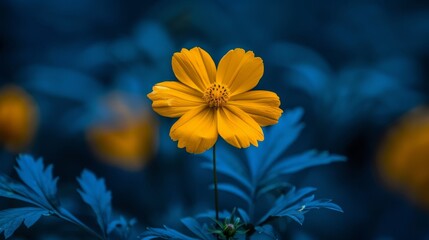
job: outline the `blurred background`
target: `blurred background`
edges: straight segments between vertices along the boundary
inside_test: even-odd
[[[324,210],[309,213],[303,227],[292,222],[283,237],[295,239],[429,239],[429,109],[427,105],[429,89],[429,5],[427,1],[384,0],[312,1],[236,0],[192,1],[46,0],[2,0],[0,6],[0,166],[2,173],[15,176],[13,167],[18,153],[24,152],[44,157],[46,162],[55,164],[54,174],[60,177],[59,185],[64,205],[74,212],[85,212],[78,200],[76,178],[85,167],[104,177],[113,195],[113,205],[118,212],[138,219],[137,234],[147,226],[177,226],[179,218],[191,215],[212,206],[212,195],[208,188],[212,176],[200,168],[200,160],[175,146],[167,134],[175,119],[162,118],[154,113],[146,96],[156,82],[175,79],[171,67],[171,55],[182,48],[201,47],[208,51],[216,62],[230,49],[238,47],[253,51],[264,60],[265,74],[257,88],[275,91],[280,97],[284,111],[298,106],[304,108],[305,129],[292,151],[314,148],[348,156],[348,162],[315,168],[292,177],[290,181],[297,186],[313,186],[318,188],[318,197],[331,198],[344,209],[344,215]],[[53,224],[67,232],[75,229],[60,222],[41,220],[48,224],[38,224],[30,230],[23,229],[17,234],[23,239],[50,239]],[[12,206],[12,202],[0,199],[1,209]]]

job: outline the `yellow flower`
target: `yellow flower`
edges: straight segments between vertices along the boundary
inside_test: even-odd
[[[147,96],[153,101],[152,108],[159,114],[166,117],[180,117],[170,130],[170,136],[174,141],[178,141],[178,148],[186,147],[186,151],[192,153],[201,153],[211,148],[215,143],[219,135],[228,143],[238,148],[246,148],[251,144],[257,146],[264,138],[261,126],[276,124],[282,113],[279,97],[274,92],[259,90],[249,91],[257,85],[264,72],[263,59],[254,56],[253,52],[237,48],[228,52],[220,61],[217,69],[212,59],[208,53],[199,47],[195,47],[190,50],[184,49],[172,56],[172,68],[179,82],[173,81],[162,82],[155,85],[152,92]]]
[[[429,109],[419,108],[412,111],[405,116],[401,120],[389,133],[384,140],[379,150],[377,158],[379,170],[383,179],[391,188],[401,192],[418,203],[429,208],[429,192],[427,191],[429,184]]]
[[[99,120],[88,129],[87,134],[87,138],[94,152],[103,160],[108,163],[126,170],[140,170],[151,158],[155,151],[157,139],[157,125],[152,115],[148,113],[146,109],[142,108],[135,109],[131,107],[126,95],[115,93],[107,96],[103,106],[109,115],[107,121]]]
[[[37,107],[32,98],[22,89],[16,86],[8,86],[2,88],[0,91],[0,145],[13,152],[17,152],[23,150],[31,141],[36,130],[38,114]]]

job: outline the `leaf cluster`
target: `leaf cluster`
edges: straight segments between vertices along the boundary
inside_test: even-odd
[[[299,122],[303,114],[303,110],[299,108],[287,112],[280,120],[278,124],[268,128],[265,134],[265,141],[261,142],[258,147],[245,149],[245,157],[238,157],[230,147],[217,148],[217,172],[227,177],[218,184],[218,189],[231,194],[242,200],[240,205],[236,206],[247,232],[247,238],[259,234],[258,239],[278,239],[271,224],[275,219],[288,218],[300,224],[304,223],[304,215],[311,210],[322,208],[342,212],[342,208],[328,199],[316,199],[314,193],[316,189],[311,187],[297,188],[284,180],[287,176],[308,168],[346,160],[344,157],[314,150],[292,155],[286,155],[287,150],[297,139],[303,127]],[[182,233],[166,227],[163,229],[151,228],[141,235],[144,239],[194,239],[191,237],[183,238]],[[184,226],[200,239],[206,239],[201,237],[201,229],[208,231],[205,227],[199,228],[197,220],[193,221],[192,227],[188,225],[190,221],[187,217]],[[204,169],[212,170],[212,160],[210,154],[205,153],[205,162],[201,163]],[[215,211],[211,211],[208,217],[213,217]],[[191,231],[198,226],[199,232]],[[217,239],[213,234],[210,239]],[[222,236],[218,231],[217,237]],[[270,205],[268,209],[263,208]]]
[[[134,221],[127,221],[122,217],[116,220],[112,220],[111,192],[107,190],[104,180],[97,178],[94,173],[85,169],[77,180],[80,187],[78,191],[84,202],[89,205],[95,216],[99,229],[92,229],[76,217],[66,209],[62,207],[57,194],[57,187],[58,177],[53,177],[53,166],[49,165],[45,167],[42,159],[35,159],[30,155],[20,155],[17,159],[17,164],[16,171],[21,181],[16,181],[4,175],[0,175],[0,197],[18,200],[31,205],[27,207],[11,208],[0,211],[0,233],[4,233],[6,239],[12,236],[17,229],[23,224],[28,228],[32,226],[43,216],[54,216],[76,225],[98,239],[109,239],[113,236],[119,236],[118,239],[128,239],[131,225]]]

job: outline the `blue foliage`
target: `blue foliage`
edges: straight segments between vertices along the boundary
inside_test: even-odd
[[[310,150],[303,153],[290,156],[283,155],[287,149],[297,138],[303,126],[298,123],[303,114],[303,110],[299,108],[289,111],[280,119],[278,124],[271,127],[266,130],[265,135],[266,140],[260,143],[258,148],[249,148],[245,150],[247,159],[242,159],[238,157],[228,148],[219,148],[218,154],[218,172],[227,176],[236,181],[225,183],[219,183],[218,188],[223,191],[231,193],[243,200],[248,206],[249,211],[248,216],[254,216],[253,210],[258,208],[254,205],[257,199],[273,192],[289,189],[288,194],[280,196],[271,210],[263,217],[259,220],[251,218],[249,222],[255,222],[261,224],[271,217],[289,217],[302,224],[304,213],[311,209],[306,208],[306,211],[298,211],[301,207],[315,204],[322,208],[326,208],[341,211],[340,207],[332,203],[321,202],[310,200],[307,195],[315,189],[306,188],[296,191],[294,187],[288,183],[281,180],[281,178],[289,174],[295,173],[310,167],[322,165],[345,160],[344,156],[334,155],[324,152],[318,152],[314,150]],[[210,162],[204,162],[203,167],[210,170],[212,166]],[[206,158],[211,162],[211,158],[206,154]]]
[[[30,227],[42,216],[48,216],[52,215],[72,223],[78,226],[99,239],[109,239],[109,235],[115,231],[119,233],[120,239],[128,239],[130,234],[130,228],[135,223],[134,219],[128,222],[122,217],[115,221],[111,221],[111,193],[107,190],[103,179],[97,179],[93,173],[87,170],[83,171],[81,176],[78,180],[82,190],[78,190],[82,198],[92,209],[97,217],[97,221],[101,229],[102,234],[97,233],[82,222],[66,209],[61,207],[57,194],[57,185],[58,177],[54,178],[52,173],[53,169],[52,165],[45,167],[42,159],[35,160],[31,155],[20,155],[17,160],[18,166],[16,170],[20,179],[23,183],[17,182],[4,175],[0,175],[0,196],[7,198],[19,200],[31,204],[31,207],[13,208],[0,211],[0,233],[4,232],[5,238],[9,238],[23,222],[26,227]]]
[[[184,225],[189,232],[189,234],[185,234],[173,229],[164,226],[164,228],[147,228],[147,230],[138,237],[144,240],[157,239],[170,239],[193,240],[197,240],[195,239],[204,240],[213,240],[217,239],[214,235],[210,233],[211,230],[206,223],[201,224],[199,221],[199,218],[186,217],[186,218],[181,219],[182,224]],[[224,212],[226,216],[227,218],[232,214]],[[210,217],[215,216],[210,214],[209,213]]]
[[[54,166],[50,165],[45,168],[42,159],[34,160],[33,156],[27,155],[20,155],[17,161],[18,165],[16,168],[18,175],[22,181],[28,188],[29,192],[33,193],[31,197],[37,202],[41,205],[46,208],[54,208],[58,205],[58,201],[56,196],[57,192],[57,185],[58,177],[54,179],[52,171]]]
[[[240,226],[235,225],[235,227],[241,228],[241,226],[247,223],[246,219],[248,219],[247,213],[241,209],[238,209],[240,217],[235,217],[234,212],[223,211],[219,213],[219,219],[225,219],[224,223],[214,220],[215,216],[215,211],[210,211],[205,213],[199,214],[194,218],[192,217],[188,217],[181,219],[182,224],[185,226],[189,233],[185,234],[176,230],[164,226],[164,228],[147,228],[147,230],[138,237],[144,240],[157,239],[171,239],[192,240],[196,239],[205,240],[210,240],[223,239],[225,238],[220,238],[214,233],[215,229],[221,229],[226,225],[233,222],[240,223]],[[245,240],[245,231],[241,231],[241,234],[236,234],[233,239],[240,240]]]
[[[50,211],[43,209],[35,207],[23,207],[21,208],[13,208],[0,211],[0,233],[4,232],[5,238],[8,238],[13,235],[13,234],[23,222],[27,228],[31,227],[34,223],[38,221],[41,216],[47,216],[51,215]]]
[[[323,208],[341,212],[341,208],[330,200],[321,199],[316,200],[313,193],[317,189],[309,187],[298,189],[283,180],[282,177],[312,167],[346,160],[343,156],[333,155],[326,152],[318,152],[314,150],[307,151],[303,153],[285,157],[285,152],[288,148],[298,137],[302,127],[299,121],[303,114],[303,110],[299,108],[287,112],[285,116],[280,119],[278,124],[267,129],[265,136],[265,141],[260,143],[258,148],[249,148],[245,150],[246,158],[237,157],[232,150],[225,148],[217,148],[217,171],[228,177],[230,181],[218,183],[218,189],[233,194],[242,200],[246,204],[241,208],[236,209],[241,219],[248,228],[250,239],[278,239],[274,229],[269,223],[277,218],[287,217],[301,224],[304,220],[304,214],[313,209]],[[214,218],[216,212],[211,211],[197,215],[198,220],[191,218],[182,219],[182,223],[199,239],[215,239],[214,235],[207,235],[208,231],[206,225],[201,226],[199,218]],[[144,239],[195,239],[168,227],[163,228],[150,228],[140,236]],[[272,192],[283,192],[288,189],[287,194],[275,195],[276,200],[272,203],[264,204],[271,207],[261,216],[257,217],[255,211],[258,207],[257,199],[273,195]],[[203,168],[212,170],[211,154],[206,152],[203,156],[210,161],[202,163]],[[225,211],[219,213],[221,219],[226,219],[231,214]]]
[[[17,160],[18,166],[16,170],[19,176],[24,184],[16,182],[4,175],[0,175],[0,196],[15,199],[29,203],[45,209],[56,209],[59,205],[56,195],[57,190],[56,183],[59,178],[53,178],[52,173],[52,167],[51,165],[45,168],[41,159],[37,160],[28,155],[20,155]]]
[[[311,188],[305,188],[297,190],[293,188],[285,195],[281,195],[276,201],[271,209],[262,217],[258,221],[258,225],[262,225],[272,218],[275,217],[288,217],[292,219],[300,224],[302,224],[304,220],[304,214],[310,210],[315,209],[324,208],[340,212],[343,210],[337,205],[331,202],[331,200],[314,200],[314,195],[310,194],[317,189]]]
[[[95,175],[91,172],[87,170],[84,170],[81,175],[81,177],[77,179],[80,185],[82,190],[78,190],[78,191],[85,203],[89,205],[95,214],[97,219],[97,222],[103,234],[103,236],[107,236],[108,225],[110,224],[111,214],[111,192],[107,190],[103,179],[97,179]]]
[[[213,238],[212,237],[209,233],[207,225],[204,224],[202,227],[199,222],[193,218],[189,217],[181,219],[181,221],[185,226],[188,230],[189,230],[194,234],[199,237],[199,239],[205,240],[209,240]]]

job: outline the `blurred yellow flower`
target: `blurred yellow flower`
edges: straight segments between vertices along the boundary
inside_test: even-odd
[[[136,109],[131,107],[125,95],[116,93],[110,95],[106,98],[103,106],[109,115],[107,120],[101,120],[92,125],[87,132],[87,138],[93,150],[100,158],[108,163],[122,168],[128,170],[139,170],[151,159],[155,151],[157,139],[157,123],[148,111],[143,108]]]
[[[166,117],[180,117],[170,130],[170,136],[174,141],[178,141],[178,148],[186,147],[186,151],[192,153],[201,153],[211,148],[215,143],[219,135],[230,144],[238,148],[246,148],[251,144],[257,146],[264,138],[261,126],[276,124],[282,113],[279,97],[274,92],[259,90],[249,91],[257,85],[264,72],[263,59],[254,56],[252,51],[245,51],[239,48],[229,51],[220,61],[217,69],[210,55],[198,46],[190,50],[184,49],[174,54],[172,60],[172,67],[175,75],[180,82],[172,81],[161,82],[155,85],[152,92],[147,96],[153,101],[152,108],[159,114]]]
[[[410,198],[420,204],[429,207],[429,193],[428,189],[429,185],[429,109],[419,108],[412,111],[402,118],[398,124],[389,132],[379,150],[378,155],[378,165],[380,173],[383,179],[388,183],[390,187],[405,194]]]
[[[4,86],[0,91],[0,145],[13,152],[18,152],[24,149],[30,143],[34,136],[38,120],[38,112],[36,104],[34,101],[24,90],[17,86]]]

